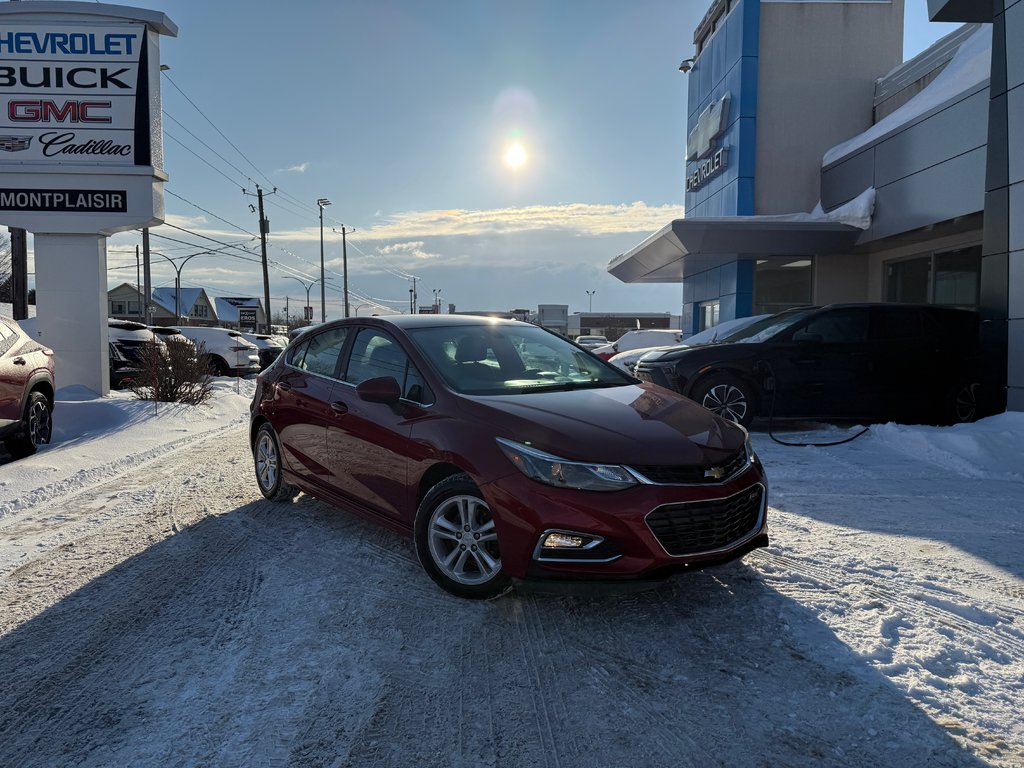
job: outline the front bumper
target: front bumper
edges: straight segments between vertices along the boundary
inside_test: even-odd
[[[719,564],[740,558],[752,549],[767,545],[767,506],[768,486],[760,462],[755,462],[722,484],[700,485],[639,485],[619,492],[589,492],[546,486],[517,473],[484,485],[481,489],[494,514],[501,544],[502,567],[513,579],[613,581],[662,579],[677,572]],[[575,560],[559,561],[542,555],[538,544],[548,531],[575,532],[604,539],[594,561]],[[709,540],[680,538],[665,530],[666,512],[699,513],[698,524],[715,527],[719,534]],[[748,497],[760,489],[756,512],[739,518],[741,522],[714,519],[718,515],[729,515],[730,501],[755,503]],[[692,540],[702,542],[692,548],[685,543]]]

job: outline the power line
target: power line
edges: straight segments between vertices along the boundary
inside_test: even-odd
[[[219,158],[232,168],[244,178],[250,182],[255,183],[246,173],[229,161],[213,148],[205,142],[178,120],[165,110],[162,110],[166,116],[178,125],[197,141],[212,152]]]
[[[231,178],[220,169],[213,165],[208,161],[189,147],[166,130],[164,128],[164,134],[198,159],[207,165],[226,179],[234,186],[240,186],[237,181]]]
[[[262,176],[273,187],[273,182],[236,146],[196,104],[174,81],[164,70],[162,74],[172,85],[196,110],[239,155]]]

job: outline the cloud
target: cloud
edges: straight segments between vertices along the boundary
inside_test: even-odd
[[[275,173],[304,173],[310,166],[310,162],[303,162],[303,163],[291,166],[287,168],[279,169]]]
[[[360,240],[408,240],[435,237],[506,234],[550,230],[555,230],[583,235],[601,235],[656,231],[672,219],[683,217],[683,206],[666,205],[653,207],[639,201],[629,204],[593,204],[579,203],[545,206],[532,206],[475,211],[460,209],[397,213],[383,223],[373,225],[359,234]]]

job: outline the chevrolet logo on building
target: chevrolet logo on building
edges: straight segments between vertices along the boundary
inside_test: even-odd
[[[24,136],[4,135],[0,137],[0,150],[10,152],[22,151],[29,148],[32,140],[32,136]]]
[[[690,161],[705,157],[715,148],[715,139],[728,127],[728,117],[730,96],[728,94],[708,106],[699,116],[695,127],[688,136],[686,160]]]

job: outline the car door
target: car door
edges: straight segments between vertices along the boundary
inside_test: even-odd
[[[334,414],[327,430],[328,449],[333,470],[333,486],[349,498],[387,518],[408,522],[408,482],[410,462],[423,454],[423,448],[412,441],[412,426],[428,412],[422,407],[432,399],[421,377],[394,336],[378,327],[363,327],[355,335],[341,380],[333,395]],[[404,398],[397,406],[363,401],[357,394],[356,386],[363,381],[388,375],[398,380]]]
[[[0,320],[0,428],[18,421],[22,418],[22,407],[21,398],[25,387],[28,367],[23,358],[21,363],[16,362],[17,357],[13,353],[15,343],[19,337],[16,332],[5,323]]]
[[[336,378],[342,351],[349,334],[349,327],[335,327],[310,336],[290,350],[283,370],[273,383],[275,389],[268,415],[277,433],[288,467],[303,480],[314,486],[331,487],[332,473],[327,446],[327,429],[335,414],[331,407],[333,392],[338,383]]]
[[[936,385],[939,366],[943,364],[936,341],[926,339],[924,318],[919,307],[892,305],[872,308],[870,335],[872,386],[875,415],[879,418],[913,421],[925,419],[936,409]]]
[[[844,307],[818,312],[787,330],[782,338],[765,344],[766,357],[770,361],[776,389],[776,415],[795,417],[861,417],[868,411],[869,401],[867,386],[869,375],[869,360],[867,344],[869,317],[866,307]]]

